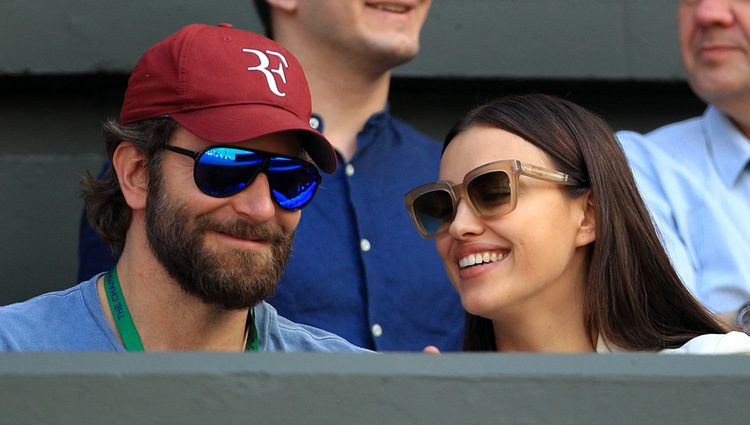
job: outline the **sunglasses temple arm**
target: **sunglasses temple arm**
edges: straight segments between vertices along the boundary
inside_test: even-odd
[[[581,183],[576,179],[567,174],[554,170],[552,170],[524,163],[520,163],[521,171],[525,175],[552,182],[561,184],[575,186]]]

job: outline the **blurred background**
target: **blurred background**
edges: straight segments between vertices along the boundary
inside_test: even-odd
[[[88,171],[97,174],[105,155],[99,127],[103,119],[118,113],[130,70],[145,49],[187,24],[229,22],[240,28],[262,32],[251,0],[200,1],[4,0],[0,6],[0,195],[0,233],[5,241],[0,246],[0,268],[3,272],[0,306],[48,291],[72,286],[76,281],[78,230],[82,204],[79,194],[81,177]],[[462,112],[479,103],[499,95],[523,92],[542,92],[561,96],[590,108],[604,117],[613,128],[647,131],[669,122],[700,114],[705,106],[692,94],[684,80],[677,48],[674,0],[434,0],[422,36],[422,51],[416,59],[395,71],[390,103],[394,114],[439,140]]]

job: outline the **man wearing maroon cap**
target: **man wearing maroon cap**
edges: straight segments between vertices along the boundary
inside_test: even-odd
[[[315,201],[308,209],[296,232],[294,249],[275,295],[268,300],[283,315],[295,321],[331,331],[360,346],[383,351],[413,351],[433,344],[445,351],[461,350],[464,312],[432,244],[417,235],[403,206],[403,195],[412,187],[435,178],[439,162],[441,145],[390,114],[387,102],[392,69],[414,57],[419,49],[419,34],[431,4],[431,0],[254,0],[268,35],[295,54],[304,67],[311,89],[314,113],[311,123],[330,140],[342,165],[324,181]],[[84,220],[81,229],[79,275],[80,280],[112,267],[116,260]]]
[[[339,337],[312,327],[300,325],[278,316],[274,308],[264,302],[274,291],[289,256],[301,209],[310,203],[322,179],[314,163],[328,174],[337,169],[333,148],[322,135],[310,127],[311,104],[308,86],[299,63],[285,48],[263,37],[222,24],[217,27],[191,24],[149,49],[137,64],[130,78],[119,120],[105,122],[106,146],[112,166],[101,179],[87,178],[84,192],[89,222],[122,255],[114,268],[68,290],[45,294],[28,301],[0,308],[0,350],[73,351],[206,350],[217,351],[362,351]]]

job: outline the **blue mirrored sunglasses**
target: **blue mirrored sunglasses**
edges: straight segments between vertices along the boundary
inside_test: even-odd
[[[194,158],[194,180],[198,188],[207,195],[220,198],[233,196],[250,186],[260,172],[266,173],[272,197],[279,206],[290,211],[296,211],[306,206],[313,199],[321,180],[320,174],[314,165],[298,158],[256,150],[225,146],[213,146],[201,152],[197,152],[174,146],[164,146],[167,150]]]

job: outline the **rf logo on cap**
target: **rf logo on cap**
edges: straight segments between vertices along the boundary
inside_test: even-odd
[[[248,71],[260,71],[264,76],[271,92],[278,96],[283,97],[287,94],[282,92],[278,88],[275,77],[271,74],[273,73],[279,75],[283,84],[286,84],[286,77],[284,72],[284,68],[288,68],[288,64],[286,58],[281,53],[269,50],[264,52],[254,49],[244,48],[243,52],[256,54],[260,62],[257,66],[247,68]],[[268,55],[278,57],[279,61],[278,68],[269,70],[270,63],[271,61]]]

